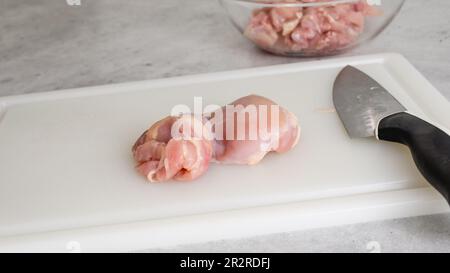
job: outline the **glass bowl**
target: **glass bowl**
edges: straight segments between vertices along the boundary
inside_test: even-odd
[[[292,56],[304,56],[308,57],[334,55],[368,41],[374,38],[385,29],[398,13],[405,0],[269,0],[219,0],[233,23],[243,35],[263,50],[279,55]]]

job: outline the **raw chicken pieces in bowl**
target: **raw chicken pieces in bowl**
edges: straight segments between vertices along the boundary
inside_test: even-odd
[[[275,54],[291,56],[320,56],[336,54],[376,37],[392,20],[399,11],[405,0],[273,0],[269,1],[259,0],[220,0],[234,24],[243,34],[247,38],[260,48]]]

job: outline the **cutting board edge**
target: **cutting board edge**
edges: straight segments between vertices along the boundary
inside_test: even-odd
[[[238,79],[264,75],[267,74],[274,75],[307,70],[313,70],[320,69],[324,67],[338,67],[350,64],[355,65],[378,63],[385,63],[388,59],[393,58],[404,57],[397,53],[381,53],[375,54],[345,57],[335,57],[325,60],[315,60],[296,63],[282,64],[275,65],[224,71],[180,76],[175,77],[151,79],[147,80],[118,83],[103,85],[83,87],[59,90],[0,97],[0,112],[6,108],[16,104],[50,100],[105,95],[126,92],[125,90],[132,90],[136,88],[153,88],[169,86],[176,86],[185,84],[207,82],[221,80]]]
[[[424,187],[415,189],[350,196],[330,199],[326,202],[318,200],[252,208],[156,220],[61,231],[50,232],[8,237],[0,237],[0,252],[115,252],[134,251],[155,248],[163,248],[185,244],[200,243],[213,240],[232,239],[286,232],[353,224],[450,212],[448,205],[442,197],[431,187]],[[159,236],[150,236],[157,233]]]

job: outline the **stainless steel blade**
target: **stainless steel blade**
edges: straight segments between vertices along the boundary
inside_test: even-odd
[[[361,137],[368,137],[375,136],[375,132],[379,122],[383,118],[393,114],[406,111],[406,108],[402,105],[384,88],[372,78],[361,71],[351,66],[347,66],[340,72],[335,81],[333,91],[333,99],[336,110],[348,133],[352,138]]]

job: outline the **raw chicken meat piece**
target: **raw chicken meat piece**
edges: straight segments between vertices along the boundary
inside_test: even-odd
[[[278,107],[278,113],[273,113],[271,106],[278,106],[276,103],[262,96],[251,95],[239,99],[229,104],[232,106],[243,106],[236,108],[236,115],[226,116],[226,107],[221,108],[222,122],[217,122],[216,126],[214,148],[214,159],[220,163],[253,165],[259,163],[268,152],[274,151],[280,153],[288,151],[296,145],[299,139],[300,133],[297,117],[293,114],[281,107]],[[254,105],[259,110],[266,106],[268,111],[264,113],[259,112],[256,121],[249,118],[238,119],[237,116],[245,116],[245,111]],[[261,127],[261,123],[268,126],[263,131],[267,132],[267,135],[260,134],[252,138],[249,133],[252,131],[251,126],[260,133]],[[226,124],[232,121],[234,131],[231,138],[227,138],[226,133],[230,134],[230,130]],[[237,128],[245,128],[245,136],[240,140],[237,134]],[[276,129],[273,124],[272,113],[277,120]],[[221,126],[222,130],[219,133],[216,127]],[[266,122],[261,122],[262,118]]]
[[[250,23],[245,33],[246,37],[251,37],[254,42],[260,45],[269,47],[274,45],[278,38],[278,34],[272,25],[270,21],[270,16],[264,11],[255,14]]]
[[[262,48],[272,52],[281,53],[290,53],[294,52],[301,53],[305,55],[312,54],[329,54],[349,46],[359,37],[364,30],[365,22],[365,17],[380,15],[380,11],[376,8],[368,4],[366,0],[363,0],[351,3],[345,3],[313,7],[282,7],[266,8],[255,10],[249,24],[243,34]],[[271,1],[274,3],[303,3],[328,2],[328,0],[282,0],[278,1]]]
[[[212,141],[202,138],[202,136],[208,136],[208,132],[203,132],[200,134],[193,129],[195,124],[201,123],[199,127],[203,129],[202,121],[196,119],[191,115],[183,115],[179,117],[169,116],[157,122],[148,130],[142,134],[135,144],[132,149],[135,160],[138,164],[137,168],[138,172],[147,177],[150,182],[163,181],[170,179],[181,180],[192,180],[203,174],[207,169],[213,153]],[[173,138],[171,133],[172,127],[177,122],[186,122],[191,130],[187,133],[194,137],[191,139]],[[193,138],[197,135],[201,136],[198,138]]]
[[[273,151],[279,153],[287,152],[297,144],[300,134],[300,129],[297,118],[291,113],[270,100],[261,96],[251,95],[239,99],[211,113],[206,113],[199,117],[189,114],[184,114],[176,117],[172,116],[167,117],[157,122],[141,135],[134,145],[132,149],[138,172],[152,182],[160,182],[172,179],[186,181],[196,179],[207,171],[210,162],[230,164],[244,164],[251,165],[259,163],[267,153]],[[251,118],[250,111],[255,109],[257,114]]]

